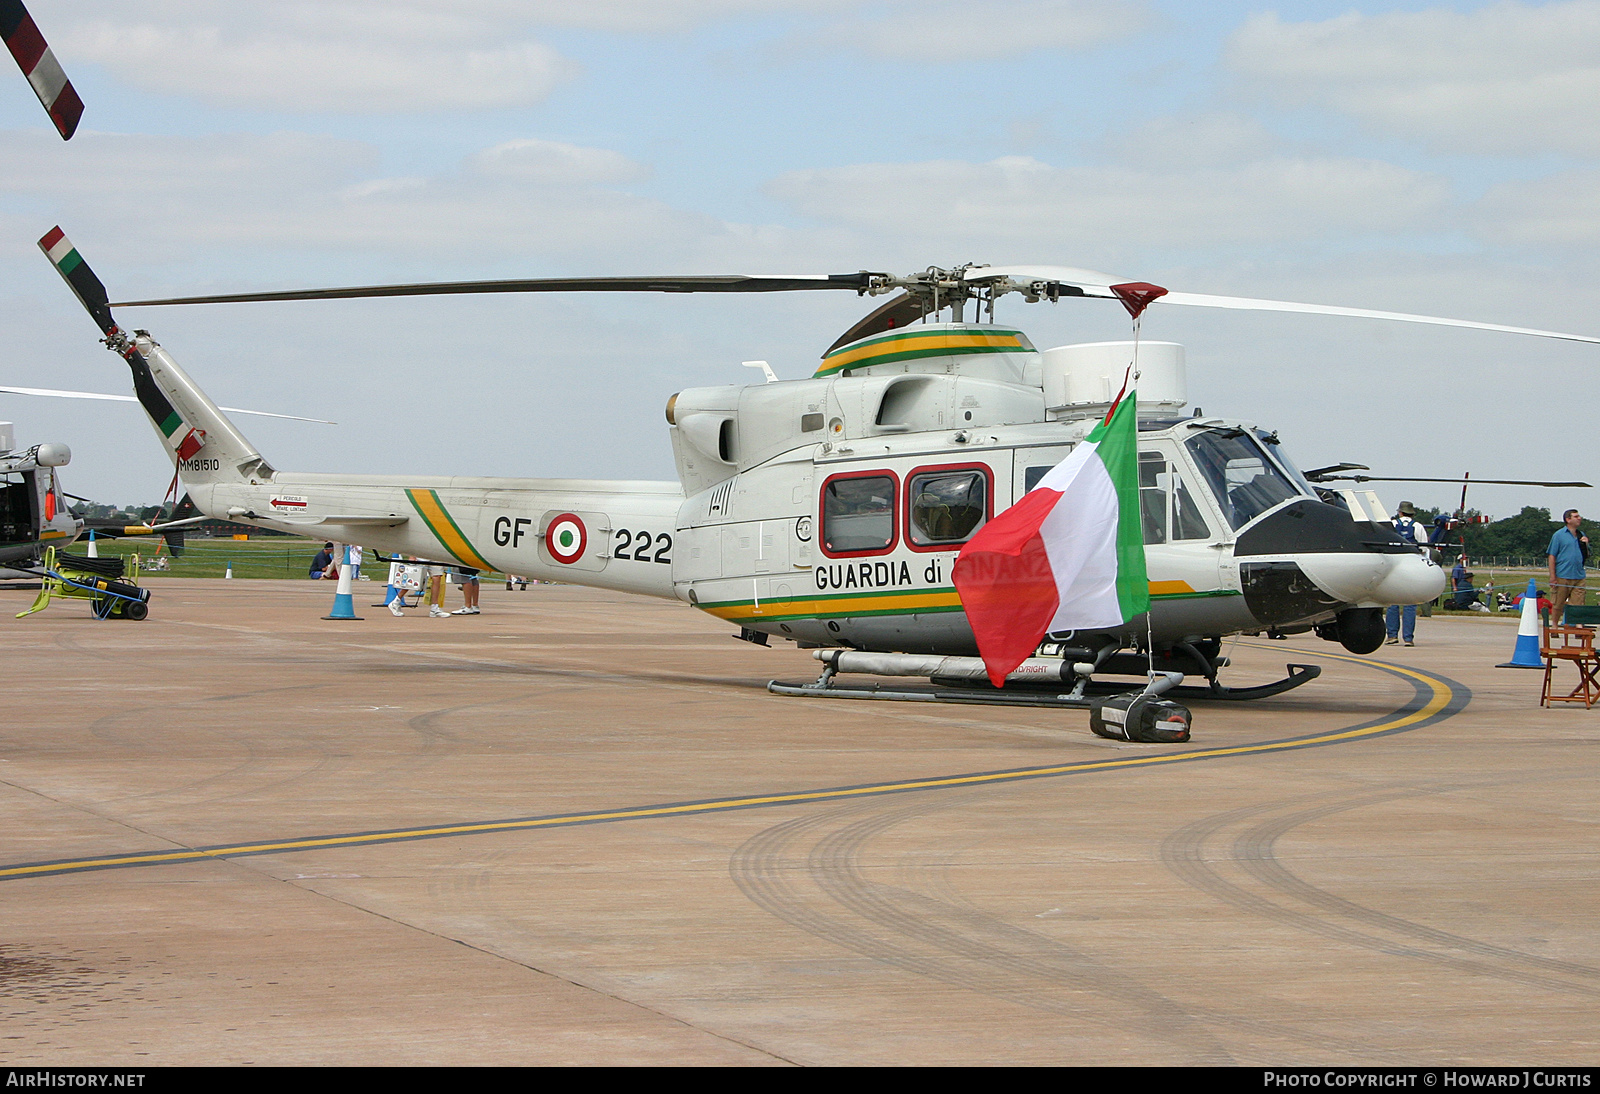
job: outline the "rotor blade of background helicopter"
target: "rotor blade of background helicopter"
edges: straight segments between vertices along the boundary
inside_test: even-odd
[[[0,386],[0,392],[33,396],[127,402],[139,402],[134,396],[51,389],[41,389],[24,387]],[[226,412],[270,417],[323,424],[336,425],[333,421],[239,408],[218,407]]]
[[[873,275],[863,271],[849,274],[813,275],[713,275],[697,276],[558,278],[400,284],[392,285],[212,295],[114,302],[111,306],[120,307],[213,303],[258,302],[497,293],[546,292],[657,292],[680,293],[713,292],[736,293],[817,290],[862,290]]]
[[[1600,337],[1596,337],[1528,328],[1376,310],[1177,292],[1170,292],[1155,302],[1160,303],[1242,310],[1268,311],[1366,318],[1475,329],[1600,344]]]
[[[0,36],[5,42],[63,139],[70,139],[78,124],[84,108],[81,100],[20,0],[0,0]]]
[[[908,293],[901,293],[865,316],[845,332],[823,353],[824,357],[840,347],[857,340],[907,325],[922,317],[925,313],[923,304],[919,298]]]
[[[1389,482],[1408,482],[1454,484],[1469,483],[1475,485],[1516,485],[1561,488],[1592,488],[1592,484],[1580,481],[1499,480],[1488,479],[1392,477],[1353,475],[1327,475],[1322,481]]]
[[[1325,477],[1333,476],[1341,472],[1370,470],[1369,465],[1362,465],[1346,462],[1310,469],[1303,472],[1304,477],[1309,481],[1316,482],[1321,481]]]

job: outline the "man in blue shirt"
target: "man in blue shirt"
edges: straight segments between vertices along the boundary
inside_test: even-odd
[[[1551,609],[1551,624],[1560,624],[1566,603],[1585,605],[1586,596],[1584,585],[1589,544],[1588,538],[1580,532],[1581,518],[1577,509],[1568,509],[1563,516],[1565,526],[1553,534],[1548,550]]]

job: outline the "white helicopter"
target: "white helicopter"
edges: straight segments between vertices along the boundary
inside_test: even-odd
[[[1183,347],[1166,341],[1138,344],[1140,493],[1152,602],[1150,614],[1111,631],[1054,635],[998,689],[988,686],[950,571],[963,542],[1065,456],[1107,409],[1133,356],[1135,342],[1105,342],[1038,350],[1020,330],[994,322],[995,301],[1014,292],[1030,302],[1076,297],[1120,299],[1135,317],[1149,302],[1380,318],[1596,342],[1595,338],[1433,317],[1181,293],[1066,267],[961,267],[895,275],[637,277],[418,284],[110,302],[104,288],[58,227],[39,243],[133,372],[134,388],[200,513],[275,529],[362,542],[390,553],[682,601],[737,625],[746,640],[788,639],[814,650],[825,667],[816,684],[770,686],[782,694],[1081,705],[1095,676],[1177,671],[1206,680],[1188,694],[1243,700],[1278,693],[1313,679],[1317,667],[1291,665],[1285,678],[1261,687],[1229,688],[1219,682],[1221,638],[1241,632],[1315,633],[1360,654],[1381,645],[1383,605],[1425,602],[1441,593],[1446,577],[1419,547],[1399,539],[1373,492],[1336,489],[1326,502],[1289,459],[1276,435],[1241,420],[1186,414]],[[145,330],[123,331],[111,307],[496,292],[764,292],[821,290],[896,295],[839,337],[807,380],[683,389],[665,403],[679,482],[337,475],[278,471]],[[839,672],[928,678],[932,686],[885,688],[842,684]]]
[[[41,546],[70,544],[83,529],[83,521],[73,514],[59,481],[56,469],[70,463],[71,451],[65,444],[47,442],[16,451],[12,422],[0,422],[0,578],[32,576],[4,567],[9,563],[30,563],[37,559]]]

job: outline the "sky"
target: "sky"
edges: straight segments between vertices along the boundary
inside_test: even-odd
[[[249,4],[209,0],[27,0],[29,10],[87,105],[77,136],[62,143],[19,72],[0,82],[0,384],[125,393],[129,377],[33,242],[59,223],[117,298],[424,280],[628,274],[903,272],[967,262],[1080,266],[1182,290],[1373,308],[1600,335],[1600,2],[1191,4],[1167,0],[313,0]],[[504,296],[123,309],[121,324],[148,329],[220,404],[337,420],[337,427],[245,417],[237,423],[276,467],[302,471],[672,479],[663,405],[681,387],[757,380],[740,362],[766,358],[784,379],[810,375],[823,349],[876,302],[842,293],[749,296]],[[1590,438],[1600,346],[1350,319],[1157,307],[1142,334],[1186,344],[1191,405],[1274,428],[1302,468],[1350,460],[1387,475],[1599,480]],[[67,442],[66,489],[117,504],[158,500],[172,470],[137,406],[0,396],[19,443]],[[1010,296],[997,313],[1042,346],[1127,337],[1127,315],[1112,301],[1025,304]],[[1468,503],[1500,517],[1526,506],[1595,508],[1595,492],[1482,487]],[[1455,507],[1455,487],[1379,485],[1384,503]]]

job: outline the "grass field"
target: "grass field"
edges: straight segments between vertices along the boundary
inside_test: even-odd
[[[158,581],[162,576],[210,578],[222,578],[231,562],[234,578],[306,578],[312,560],[324,541],[293,537],[265,537],[243,541],[219,539],[189,539],[181,556],[172,557],[158,536],[96,540],[100,557],[138,555],[146,562],[158,556],[168,558],[169,569],[162,571],[141,570],[140,582]],[[375,578],[387,576],[387,565],[380,563],[364,565],[364,573]],[[69,550],[80,555],[86,552],[86,541],[81,540]]]
[[[160,555],[169,557],[168,571],[141,571],[141,581],[159,580],[161,576],[222,578],[231,562],[234,578],[306,578],[311,562],[323,541],[296,537],[265,537],[243,541],[219,539],[189,539],[181,557],[170,558],[158,536],[123,539],[101,539],[96,542],[101,556],[138,554],[145,561]],[[1495,590],[1514,596],[1524,591],[1530,578],[1537,581],[1541,589],[1549,585],[1546,569],[1518,568],[1490,569],[1479,565],[1475,570],[1475,579],[1480,590],[1491,580]],[[383,580],[387,574],[386,563],[366,563],[364,573],[374,580]],[[1448,611],[1441,606],[1448,593],[1434,609],[1435,613],[1451,615],[1483,615],[1479,613]],[[1600,590],[1589,588],[1589,603],[1600,603]],[[81,540],[69,550],[79,555],[86,551],[86,541]],[[1502,618],[1516,619],[1515,613],[1501,613]]]

